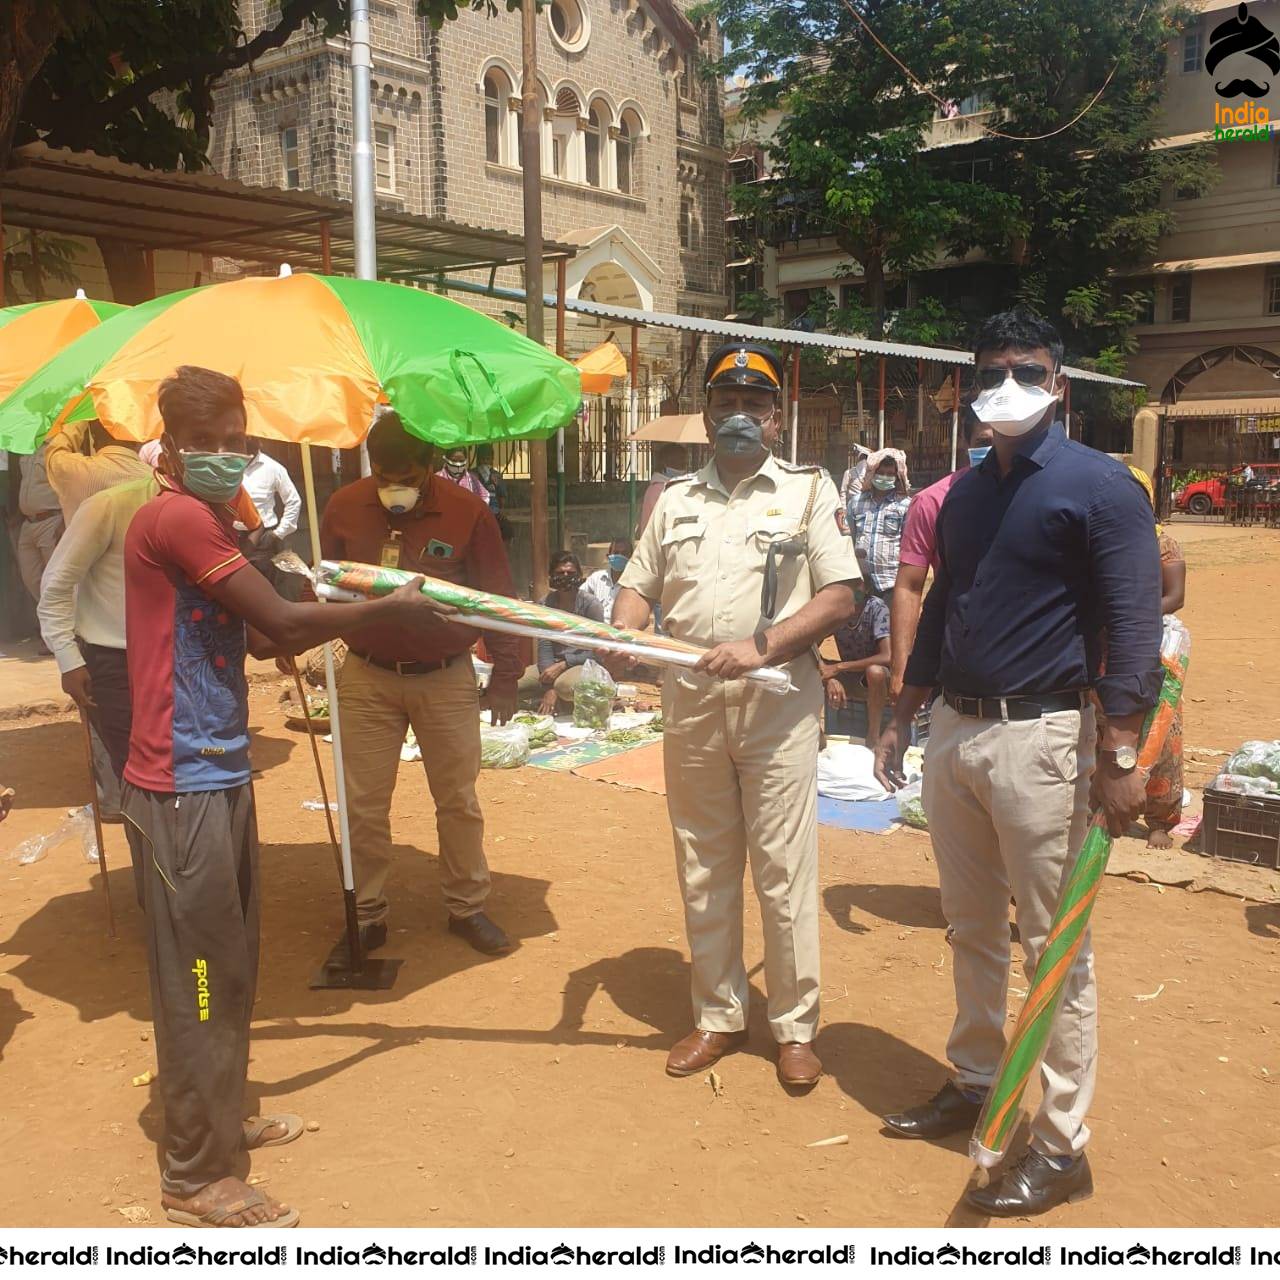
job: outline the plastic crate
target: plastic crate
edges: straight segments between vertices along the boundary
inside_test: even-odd
[[[1210,787],[1204,791],[1204,810],[1200,836],[1201,851],[1207,856],[1250,863],[1280,870],[1280,797],[1257,796],[1220,791]]]

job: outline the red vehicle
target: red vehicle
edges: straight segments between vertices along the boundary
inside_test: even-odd
[[[1228,486],[1251,486],[1272,489],[1280,487],[1280,463],[1257,462],[1238,466],[1228,475],[1220,475],[1192,482],[1174,493],[1174,505],[1176,510],[1200,516],[1224,512]]]

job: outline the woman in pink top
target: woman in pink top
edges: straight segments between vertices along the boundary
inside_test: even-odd
[[[436,474],[455,483],[472,493],[488,506],[489,502],[489,491],[475,474],[470,470],[468,450],[462,445],[444,452],[444,466]]]

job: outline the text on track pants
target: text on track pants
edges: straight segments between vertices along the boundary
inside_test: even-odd
[[[234,1161],[243,1144],[243,1097],[247,1073],[249,1032],[256,987],[259,943],[258,842],[252,784],[216,791],[175,794],[145,791],[124,782],[122,792],[126,831],[136,860],[143,863],[148,954],[159,1085],[165,1111],[162,1185],[165,1191],[185,1198],[232,1173]]]
[[[1032,979],[1065,881],[1086,833],[1090,779],[1095,765],[1096,733],[1093,708],[1052,713],[1036,720],[1010,722],[964,717],[939,699],[934,703],[924,771],[923,800],[938,868],[943,912],[953,931],[953,963],[957,1013],[947,1052],[960,1085],[988,1087],[993,1081],[1005,1046],[1010,948],[1008,909],[1012,894],[1028,980]],[[1085,1120],[1094,1092],[1097,1057],[1097,1000],[1091,939],[1087,933],[1067,982],[1040,1069],[1043,1099],[1032,1126],[1032,1144],[1044,1153],[1066,1157],[1083,1149],[1090,1134]]]
[[[749,984],[743,957],[743,878],[749,861],[762,917],[769,1024],[777,1042],[811,1042],[818,1023],[820,982],[816,771],[821,693],[816,665],[805,657],[791,666],[800,689],[781,697],[742,680],[723,681],[669,671],[663,690],[665,779],[691,956],[693,1014],[698,1029],[733,1033],[746,1027]]]
[[[483,848],[483,819],[476,793],[481,751],[478,694],[473,666],[467,653],[437,672],[404,676],[368,663],[349,652],[339,679],[342,744],[356,892],[360,923],[384,921],[389,910],[385,890],[391,859],[390,806],[407,729],[411,724],[422,752],[422,762],[435,806],[440,858],[440,877],[446,906],[451,916],[464,917],[481,911],[490,890],[490,876]]]

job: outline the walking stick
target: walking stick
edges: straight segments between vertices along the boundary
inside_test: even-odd
[[[305,721],[319,784],[330,838],[338,863],[340,878],[341,874],[340,845],[328,799],[327,787],[323,771],[314,728],[309,713],[309,704],[296,663],[296,658],[290,657],[289,662],[298,695],[302,715]]]
[[[84,710],[80,709],[79,714],[82,727],[91,794],[91,804],[98,852],[99,864],[105,900],[109,938],[116,938],[113,910],[109,886],[108,869],[98,795],[96,774],[94,766],[92,737],[89,722]]]

